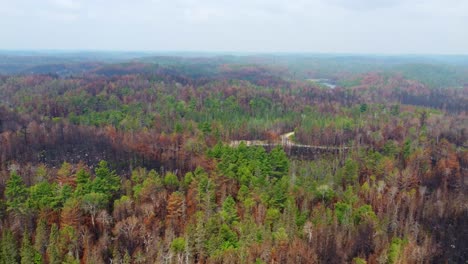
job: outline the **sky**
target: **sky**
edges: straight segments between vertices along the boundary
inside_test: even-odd
[[[140,51],[251,52],[336,53],[395,54],[468,54],[468,0],[0,0],[0,50],[85,50]]]

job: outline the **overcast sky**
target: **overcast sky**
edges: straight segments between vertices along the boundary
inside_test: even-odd
[[[156,51],[202,51],[265,52],[376,53],[393,54],[397,53],[412,54],[418,53],[433,54],[468,54],[468,0],[190,0],[0,0],[0,49],[46,49]]]

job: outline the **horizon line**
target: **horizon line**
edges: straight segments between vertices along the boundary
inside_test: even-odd
[[[0,53],[36,53],[50,55],[61,53],[65,54],[82,53],[119,53],[123,54],[127,53],[152,54],[201,54],[224,55],[329,55],[352,56],[389,56],[387,57],[410,56],[420,57],[429,56],[468,56],[468,53],[419,53],[403,52],[399,53],[387,52],[332,52],[310,51],[226,51],[228,50],[223,51],[183,50],[148,50],[114,49],[6,49],[0,48]]]

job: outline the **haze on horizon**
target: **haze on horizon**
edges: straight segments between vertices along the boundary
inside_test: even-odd
[[[1,33],[0,50],[70,50],[155,51],[248,52],[296,52],[406,54],[468,54],[468,0],[293,0],[289,1],[271,0],[240,0],[236,1],[218,0],[141,0],[137,1],[115,0],[0,0],[0,19]]]

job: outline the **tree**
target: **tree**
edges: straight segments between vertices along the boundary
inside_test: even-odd
[[[83,196],[82,203],[82,209],[86,212],[90,214],[92,222],[93,228],[95,225],[95,218],[98,212],[102,209],[106,207],[108,203],[108,198],[105,194],[101,193],[92,192]]]
[[[220,246],[221,250],[233,249],[238,248],[238,238],[236,233],[226,224],[222,224],[219,235],[221,239],[222,242]]]
[[[167,219],[170,224],[175,228],[179,227],[175,223],[179,223],[180,219],[185,213],[185,198],[183,194],[179,192],[174,192],[169,196],[167,204]]]
[[[337,202],[335,205],[335,212],[337,219],[339,223],[345,225],[349,225],[351,222],[352,207],[349,204],[341,202]]]
[[[344,167],[342,169],[342,178],[344,185],[351,184],[355,184],[358,178],[358,163],[352,159],[350,158],[348,158],[345,163]]]
[[[2,237],[0,245],[1,249],[0,254],[0,264],[13,264],[18,263],[19,258],[18,253],[18,251],[15,239],[12,232],[8,229],[4,229],[2,233]]]
[[[34,248],[31,244],[31,242],[29,239],[29,234],[26,232],[24,232],[23,237],[22,244],[20,252],[21,260],[21,264],[38,264],[42,263],[42,258],[40,255]]]
[[[171,247],[171,249],[177,256],[177,261],[178,263],[182,263],[182,259],[183,253],[186,247],[186,242],[184,238],[182,237],[178,237],[173,240],[170,247]]]
[[[179,183],[178,179],[176,175],[170,172],[169,172],[165,175],[164,180],[164,185],[168,188],[172,190],[178,189]]]
[[[30,197],[28,201],[29,208],[30,207],[39,210],[41,210],[47,208],[52,208],[55,203],[55,195],[53,185],[45,181],[44,181],[30,187]]]
[[[360,113],[363,113],[367,111],[368,109],[368,105],[365,103],[361,104],[360,103],[360,107],[359,109]]]
[[[43,220],[39,220],[39,222],[36,228],[35,234],[34,249],[41,255],[45,254],[47,243],[48,245],[47,230],[47,225],[45,221]]]
[[[5,188],[5,194],[7,202],[7,209],[10,211],[22,211],[26,208],[24,206],[28,196],[28,191],[22,179],[16,172],[12,172],[10,178],[7,182]]]
[[[231,196],[228,196],[224,201],[222,205],[222,210],[220,214],[224,221],[229,225],[233,224],[239,220],[239,218],[237,214],[236,202],[234,200]]]
[[[287,175],[289,168],[289,161],[287,156],[283,149],[279,146],[277,146],[270,152],[269,156],[269,160],[271,167],[271,176],[275,177],[276,178],[280,178],[286,175]]]
[[[61,264],[61,256],[59,248],[59,231],[58,227],[55,223],[53,224],[52,225],[51,230],[49,238],[49,243],[47,249],[47,253],[48,259],[50,264]]]
[[[75,195],[78,197],[82,196],[89,192],[90,190],[90,182],[91,182],[90,178],[90,174],[87,172],[83,169],[83,168],[79,170],[76,175],[76,184]]]
[[[95,170],[95,174],[96,176],[91,185],[90,191],[97,193],[100,193],[104,195],[109,199],[120,189],[120,179],[115,172],[110,170],[106,161],[100,161],[98,166]]]

